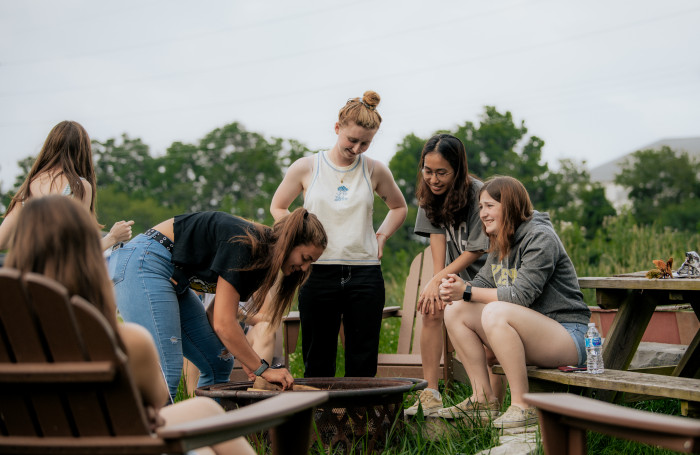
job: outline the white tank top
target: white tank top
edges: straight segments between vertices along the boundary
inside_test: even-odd
[[[367,161],[361,154],[350,166],[337,167],[330,161],[327,151],[321,151],[314,157],[311,183],[305,195],[304,207],[317,216],[322,223],[328,236],[328,246],[317,262],[319,264],[366,265],[380,265],[377,256],[378,247],[372,220],[374,197],[374,193],[371,183],[371,175],[367,165]]]

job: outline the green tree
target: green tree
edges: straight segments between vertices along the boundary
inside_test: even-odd
[[[687,228],[689,224],[693,226],[697,225],[697,204],[695,200],[700,193],[700,164],[685,152],[678,153],[665,146],[658,150],[649,149],[637,151],[623,163],[621,171],[615,176],[615,183],[629,189],[629,198],[632,203],[632,212],[639,223],[648,224],[658,221],[666,225],[681,228]],[[679,216],[687,211],[691,211],[685,216]]]
[[[393,175],[395,180],[402,192],[408,205],[416,205],[416,185],[418,181],[418,168],[423,147],[427,139],[423,139],[413,134],[408,134],[397,146],[397,151],[392,157],[389,162],[389,167]]]

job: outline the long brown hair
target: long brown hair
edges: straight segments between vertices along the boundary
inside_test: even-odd
[[[94,305],[102,312],[113,327],[117,325],[115,300],[111,281],[108,275],[107,268],[100,242],[100,235],[94,221],[86,209],[73,199],[58,195],[49,195],[44,197],[34,198],[27,202],[19,214],[10,250],[5,261],[5,266],[12,267],[26,273],[31,272],[42,274],[59,282],[66,287],[70,295],[79,295]]]
[[[494,235],[490,235],[490,251],[497,251],[500,261],[509,254],[515,239],[515,232],[522,223],[531,220],[533,213],[533,207],[528,192],[522,183],[513,177],[505,176],[494,176],[486,181],[479,194],[486,192],[495,200],[501,204],[502,216],[502,221],[499,231]]]
[[[380,101],[380,96],[375,92],[370,90],[365,92],[362,98],[353,98],[348,100],[346,104],[339,112],[338,124],[345,126],[352,122],[360,126],[370,130],[379,128],[382,119],[376,109]]]
[[[253,229],[247,235],[234,237],[232,241],[240,241],[251,246],[253,261],[243,270],[266,269],[267,273],[261,285],[252,295],[252,304],[249,310],[250,315],[258,313],[264,304],[265,298],[274,285],[278,284],[270,319],[273,326],[278,324],[283,316],[289,309],[293,301],[296,290],[308,277],[310,273],[310,268],[306,271],[296,271],[287,276],[281,276],[280,270],[294,248],[300,245],[313,245],[325,249],[328,241],[327,236],[322,224],[315,215],[301,207],[276,222],[271,228],[256,223],[252,223]]]
[[[461,140],[454,136],[447,134],[436,134],[426,142],[422,151],[419,166],[416,194],[418,205],[424,209],[427,217],[433,225],[450,227],[456,219],[462,219],[461,213],[469,209],[469,190],[473,178],[469,175],[466,150]],[[426,155],[437,152],[447,161],[454,170],[455,174],[452,184],[445,193],[438,195],[433,194],[422,175]]]
[[[6,216],[19,203],[25,202],[32,196],[30,186],[33,180],[44,172],[57,171],[51,176],[52,184],[63,174],[66,178],[73,194],[78,200],[82,200],[84,196],[84,187],[79,178],[85,178],[92,188],[90,212],[96,221],[96,194],[97,186],[90,139],[87,132],[79,123],[72,121],[62,121],[53,127],[46,139],[39,154],[26,178],[12,199],[5,213]]]

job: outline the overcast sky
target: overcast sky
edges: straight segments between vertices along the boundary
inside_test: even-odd
[[[544,159],[555,167],[559,159],[570,158],[596,166],[660,138],[700,136],[700,3],[696,0],[591,0],[584,2],[549,0],[470,1],[362,0],[177,1],[173,0],[68,1],[0,0],[0,177],[5,191],[15,180],[18,159],[37,154],[50,129],[64,118],[81,122],[93,139],[104,140],[124,134],[142,139],[159,156],[174,141],[194,143],[215,128],[236,121],[263,135],[296,139],[315,149],[334,145],[333,125],[344,102],[372,88],[383,97],[378,109],[385,120],[368,153],[387,164],[405,134],[424,136],[471,121],[477,123],[487,104],[512,113],[517,122],[524,120],[530,133],[545,139]]]

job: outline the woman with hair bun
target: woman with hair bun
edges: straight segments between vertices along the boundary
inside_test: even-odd
[[[154,338],[171,396],[176,394],[182,370],[183,354],[200,370],[199,387],[228,381],[233,363],[232,354],[239,359],[249,377],[261,376],[271,382],[279,383],[286,389],[292,386],[293,378],[286,369],[268,369],[269,364],[258,356],[249,344],[237,319],[239,302],[249,300],[249,314],[254,315],[259,312],[269,291],[276,290],[269,314],[272,325],[277,324],[292,303],[296,290],[307,278],[311,264],[320,257],[327,244],[326,233],[318,218],[302,207],[276,222],[271,228],[222,212],[203,212],[180,215],[162,222],[113,252],[109,259],[109,271],[115,287],[118,308],[124,320],[144,326]],[[201,301],[195,292],[216,294],[210,322]]]
[[[381,99],[375,91],[368,91],[360,98],[352,98],[342,107],[333,129],[338,139],[332,148],[298,160],[291,165],[273,197],[270,210],[275,220],[287,215],[289,207],[299,194],[303,194],[305,207],[320,219],[328,233],[328,247],[315,265],[309,279],[301,288],[299,294],[299,306],[302,336],[302,350],[306,377],[333,377],[336,370],[335,362],[339,329],[342,320],[345,336],[345,372],[347,377],[370,377],[376,375],[380,327],[385,299],[384,282],[380,262],[386,240],[403,224],[407,211],[406,202],[387,166],[364,155],[378,130],[382,119],[376,109]],[[390,211],[375,233],[372,219],[375,192],[386,204]]]

